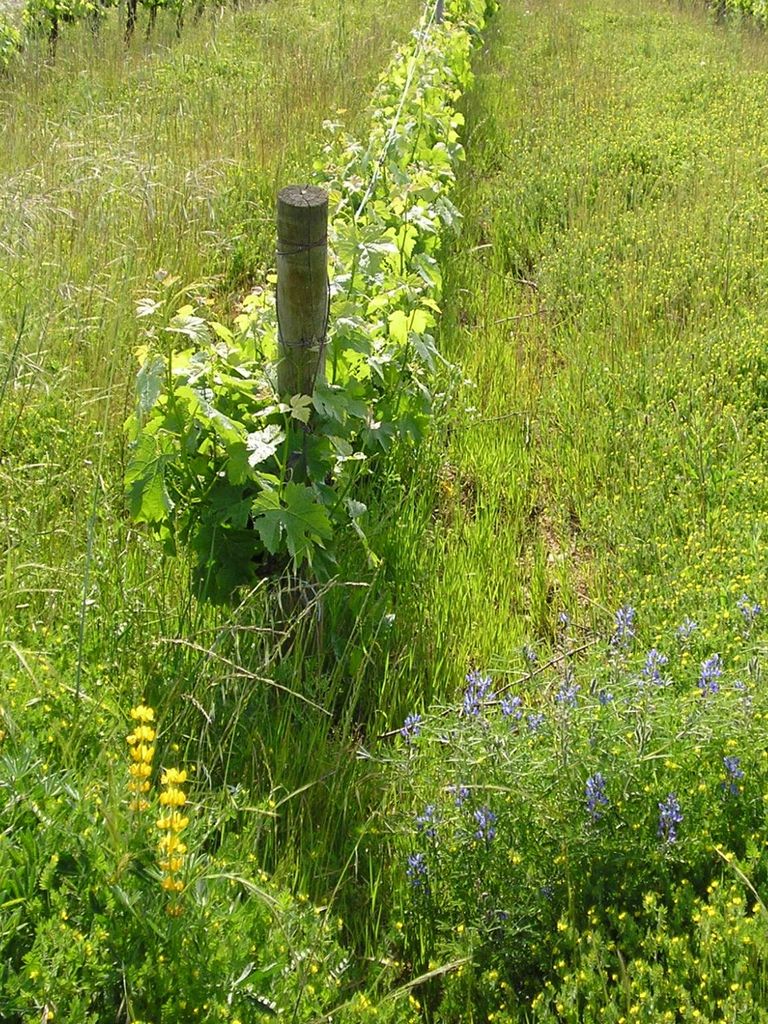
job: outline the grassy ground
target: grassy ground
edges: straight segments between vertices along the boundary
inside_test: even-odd
[[[518,666],[523,642],[551,646],[562,610],[587,629],[603,621],[624,599],[636,604],[649,642],[689,614],[718,637],[742,591],[764,592],[765,425],[762,409],[766,243],[764,165],[768,137],[759,118],[766,53],[763,35],[714,28],[706,14],[647,3],[636,10],[615,2],[573,5],[530,4],[503,12],[469,105],[469,161],[464,181],[465,232],[451,266],[445,349],[471,381],[456,404],[433,464],[415,489],[421,521],[431,520],[403,576],[418,575],[424,644],[418,659],[441,690],[470,663],[504,670]]]
[[[233,288],[270,263],[274,193],[279,184],[308,177],[322,141],[322,121],[345,107],[353,124],[394,41],[415,16],[413,6],[385,12],[363,5],[351,10],[307,3],[287,25],[280,8],[266,5],[248,12],[216,14],[189,28],[177,46],[162,41],[124,54],[116,22],[94,41],[86,29],[65,34],[55,68],[28,57],[0,87],[0,117],[4,126],[0,211],[0,329],[2,333],[3,543],[7,575],[1,614],[8,627],[5,639],[32,651],[44,648],[47,629],[76,629],[88,549],[100,602],[119,603],[154,573],[154,560],[132,567],[121,522],[122,421],[132,400],[137,301],[156,285],[154,274],[165,269],[185,285],[220,275],[223,288]],[[97,566],[108,561],[114,578],[101,582]]]
[[[462,177],[463,238],[450,257],[442,348],[468,383],[445,380],[451,399],[438,431],[418,458],[393,458],[371,496],[379,523],[371,541],[385,561],[376,575],[352,549],[341,579],[307,615],[308,628],[285,640],[278,598],[265,587],[234,612],[200,609],[188,598],[183,564],[167,561],[123,518],[121,421],[132,389],[133,306],[160,267],[188,282],[219,273],[220,296],[268,258],[274,184],[306,173],[321,120],[339,106],[359,110],[395,29],[402,35],[416,13],[361,6],[354,27],[346,10],[306,6],[311,32],[287,27],[278,6],[204,23],[175,47],[116,58],[117,38],[103,37],[104,63],[91,61],[90,42],[77,43],[53,69],[29,65],[0,95],[4,122],[0,304],[4,359],[0,387],[2,533],[5,556],[0,671],[7,682],[6,731],[28,744],[33,763],[119,779],[126,711],[144,694],[159,711],[159,759],[194,762],[199,775],[195,800],[217,822],[201,841],[258,860],[346,917],[345,936],[367,964],[386,962],[406,884],[389,862],[395,812],[426,784],[415,772],[381,813],[380,793],[389,780],[388,749],[375,738],[430,702],[455,699],[471,666],[515,676],[525,669],[522,646],[531,643],[542,660],[562,649],[561,611],[570,616],[572,646],[589,645],[624,600],[636,606],[641,640],[671,652],[675,630],[686,614],[700,625],[674,667],[681,675],[717,650],[732,672],[757,672],[761,640],[744,641],[739,595],[765,600],[766,376],[766,42],[758,33],[717,26],[695,6],[623,0],[531,0],[502,8],[478,65],[478,82],[467,105],[469,158]],[[445,1010],[444,1020],[471,1019],[465,1007]]]
[[[133,403],[138,300],[158,288],[157,271],[173,275],[174,289],[207,287],[226,305],[272,264],[274,194],[282,184],[310,179],[323,142],[323,120],[339,116],[354,131],[365,128],[365,108],[381,68],[418,19],[415,5],[307,3],[293,8],[289,20],[280,4],[213,13],[175,39],[172,17],[146,45],[139,36],[127,53],[115,18],[95,40],[84,26],[63,32],[55,67],[30,52],[0,84],[3,132],[0,189],[0,530],[4,580],[0,597],[0,661],[11,731],[34,731],[30,709],[44,710],[43,755],[52,764],[83,765],[122,745],[126,709],[145,694],[174,717],[172,743],[205,760],[212,775],[284,793],[293,780],[308,781],[302,764],[315,763],[320,779],[338,756],[326,740],[334,722],[324,713],[307,730],[306,762],[281,741],[295,724],[295,705],[282,708],[269,684],[277,661],[288,685],[302,675],[301,656],[283,659],[281,612],[259,595],[231,619],[192,604],[183,564],[169,560],[127,521],[123,496],[124,444],[121,425]],[[343,815],[329,826],[343,832]]]
[[[123,448],[121,424],[131,405],[137,340],[136,301],[156,287],[160,269],[178,277],[179,287],[210,279],[225,296],[271,263],[274,192],[287,181],[308,179],[322,142],[322,121],[341,109],[353,129],[394,40],[402,37],[416,16],[412,5],[385,11],[363,3],[353,10],[308,2],[287,25],[281,8],[265,5],[249,12],[216,14],[187,29],[179,44],[160,39],[124,54],[117,23],[94,41],[86,30],[66,32],[55,68],[28,57],[0,87],[0,113],[4,127],[0,211],[0,329],[3,338],[0,380],[2,530],[5,574],[0,607],[5,671],[25,674],[39,688],[39,666],[54,662],[69,686],[82,669],[92,682],[108,671],[121,694],[129,677],[140,690],[159,636],[185,634],[175,622],[189,611],[174,563],[166,564],[126,526],[122,494]]]
[[[400,598],[420,625],[409,668],[439,700],[461,691],[468,667],[490,670],[497,685],[527,674],[523,645],[532,644],[542,662],[563,652],[562,611],[569,616],[568,649],[587,648],[580,689],[596,692],[607,670],[587,652],[612,629],[612,611],[625,602],[636,608],[639,643],[665,651],[677,689],[671,705],[681,716],[700,661],[718,651],[731,676],[760,680],[764,641],[746,634],[738,599],[762,600],[766,592],[765,529],[767,442],[765,412],[765,159],[768,137],[761,119],[768,54],[762,33],[715,24],[699,7],[614,1],[558,4],[532,1],[500,11],[468,107],[469,151],[462,201],[467,226],[450,268],[444,349],[469,379],[411,490],[403,521],[424,523],[423,532],[404,530],[391,550],[395,574],[410,581]],[[436,778],[513,791],[527,775],[525,762],[511,776],[490,766],[513,763],[501,737],[470,765],[473,739],[451,746],[448,727],[436,719],[435,748],[425,739],[423,788],[413,760],[406,776],[416,792],[412,814],[434,802],[449,821]],[[655,986],[652,1000],[611,993],[611,966],[591,975],[583,943],[568,962],[570,982],[536,1020],[662,1019],[675,979]],[[458,905],[453,954],[483,895],[459,875],[481,870],[477,859],[457,871],[422,839],[410,838],[451,882],[436,898],[435,918],[445,924],[453,897]],[[511,796],[505,840],[536,871],[546,824],[513,825],[529,813]],[[551,697],[565,685],[556,668],[515,691],[531,709],[549,714]],[[679,721],[679,741],[656,740],[658,750],[697,749],[700,765],[667,784],[704,792],[705,757]],[[568,922],[588,945],[596,920],[574,893],[589,870],[582,864],[580,880],[571,880]],[[491,992],[496,981],[487,974],[475,979],[474,1004],[439,1010],[435,1019],[485,1019],[479,992]],[[618,894],[591,892],[600,913],[628,913]],[[698,624],[690,645],[681,645],[675,631],[687,615]],[[599,940],[627,949],[616,919]],[[508,997],[497,1019],[527,1019]],[[581,793],[594,754],[579,754]],[[715,1001],[690,1004],[685,1012],[715,1013]],[[481,887],[494,891],[494,869],[488,862]],[[627,815],[612,834],[643,827]],[[523,931],[510,941],[509,959],[527,939]],[[618,777],[635,778],[629,762],[614,766]],[[661,889],[675,873],[663,868],[653,886]],[[562,833],[576,850],[580,840],[562,821]],[[590,986],[598,983],[606,993],[593,1003]],[[757,1021],[759,999],[742,1011]],[[416,899],[412,926],[426,910]],[[712,835],[703,813],[699,836]],[[463,864],[461,843],[450,857]],[[584,798],[573,797],[578,818]]]
[[[760,32],[716,25],[699,7],[611,0],[558,4],[536,0],[499,11],[468,107],[469,162],[463,180],[466,229],[450,267],[443,349],[468,379],[412,484],[390,559],[410,643],[407,677],[442,702],[464,690],[463,674],[471,666],[492,672],[494,688],[527,675],[524,643],[556,665],[512,690],[524,717],[477,730],[434,709],[395,781],[390,815],[404,814],[401,878],[412,894],[400,904],[416,962],[446,962],[471,952],[472,976],[426,994],[425,1013],[429,1020],[578,1021],[761,1019],[765,949],[744,973],[714,992],[706,970],[742,962],[735,948],[721,962],[711,949],[742,926],[724,922],[711,894],[735,877],[720,878],[717,846],[750,861],[729,897],[745,925],[762,929],[762,914],[742,880],[762,878],[765,832],[760,761],[750,770],[749,802],[724,826],[723,758],[752,749],[731,706],[704,709],[703,660],[721,654],[724,684],[738,692],[745,678],[759,700],[765,639],[747,624],[737,600],[765,596],[766,423],[765,418],[765,129],[759,113],[765,103],[766,42]],[[663,652],[666,697],[637,698],[637,682],[650,677],[648,654],[617,668],[597,639],[612,632],[612,611],[625,602],[636,608],[637,644]],[[641,880],[659,853],[660,811],[672,793],[687,799],[684,843]],[[586,803],[598,777],[616,785],[602,832],[585,827]],[[542,761],[523,724],[532,714],[550,724]],[[555,976],[536,999],[529,989],[540,954]],[[621,877],[668,897],[631,897]],[[699,625],[686,642],[675,633],[687,615]],[[461,811],[446,785],[469,788]],[[670,952],[689,934],[694,937],[681,958]],[[702,915],[713,920],[706,935],[696,934]],[[581,843],[597,844],[583,859]]]

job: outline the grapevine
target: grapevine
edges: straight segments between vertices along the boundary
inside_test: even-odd
[[[133,449],[125,478],[133,517],[149,526],[173,553],[180,543],[192,551],[199,583],[208,597],[221,598],[278,566],[309,567],[320,579],[333,574],[338,538],[351,531],[364,542],[365,505],[356,497],[357,482],[394,443],[417,444],[423,436],[434,408],[436,371],[442,362],[434,337],[442,286],[439,256],[446,237],[457,228],[460,217],[450,198],[462,149],[458,134],[463,121],[455,103],[471,81],[471,43],[485,22],[486,0],[453,0],[444,23],[436,25],[431,3],[409,45],[395,55],[375,91],[367,146],[332,124],[315,180],[328,188],[332,213],[329,236],[333,257],[331,285],[332,315],[327,351],[328,380],[318,384],[312,395],[278,396],[276,384],[276,316],[272,289],[256,289],[231,325],[209,319],[207,302],[196,296],[176,310],[172,298],[173,284],[164,283],[163,295],[145,300],[140,311],[147,319],[147,345],[141,350],[137,409],[126,424]]]

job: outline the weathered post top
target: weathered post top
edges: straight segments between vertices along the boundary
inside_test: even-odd
[[[316,381],[324,376],[325,346],[328,311],[327,245],[328,195],[322,188],[309,185],[291,185],[279,190],[277,202],[277,286],[278,342],[279,351],[278,382],[281,395],[311,394]]]

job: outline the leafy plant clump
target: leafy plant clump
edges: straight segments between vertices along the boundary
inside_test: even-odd
[[[12,24],[0,16],[0,72],[7,70],[15,56],[20,52],[22,44],[22,39],[21,32]]]
[[[375,999],[379,978],[364,978],[341,943],[343,922],[265,874],[250,851],[261,828],[270,827],[277,803],[235,786],[223,802],[195,772],[157,766],[154,710],[140,703],[124,726],[129,746],[114,736],[98,772],[52,768],[32,737],[6,714],[0,719],[10,730],[0,734],[0,786],[4,833],[0,849],[0,1015],[6,1024],[32,1024],[43,1019],[68,1024],[96,1024],[110,1020],[178,1024],[260,1020],[282,1015],[308,1024],[333,1012],[335,1019],[353,1024],[366,984]],[[241,835],[244,821],[249,822],[251,845]]]
[[[209,305],[197,295],[177,309],[173,278],[163,281],[163,295],[144,302],[139,312],[149,318],[148,345],[140,351],[139,404],[127,427],[132,449],[126,481],[133,518],[150,526],[174,552],[178,541],[192,550],[201,587],[209,597],[222,598],[276,565],[310,566],[321,578],[333,572],[335,544],[344,533],[354,532],[364,541],[365,508],[354,487],[376,457],[397,442],[414,444],[422,437],[437,399],[433,385],[440,360],[433,333],[441,291],[439,256],[445,236],[460,219],[449,197],[462,151],[457,132],[463,121],[454,104],[471,80],[470,56],[473,36],[484,26],[486,0],[455,0],[442,24],[435,24],[431,5],[410,45],[395,55],[376,92],[367,147],[344,134],[335,123],[316,180],[329,189],[332,214],[329,234],[334,260],[331,284],[331,326],[326,350],[327,380],[319,381],[312,395],[279,396],[276,383],[277,331],[273,292],[257,288],[229,325],[211,318]]]
[[[754,16],[761,24],[768,24],[768,3],[764,0],[710,0],[710,6],[714,7],[719,14],[740,14]]]
[[[667,635],[664,648],[636,651],[634,610],[623,608],[602,653],[580,662],[565,631],[559,651],[543,666],[530,651],[528,671],[516,682],[471,671],[460,706],[409,718],[403,727],[394,779],[404,959],[417,967],[466,959],[466,965],[431,992],[431,1006],[439,1021],[486,1019],[518,1020],[523,1007],[534,1008],[540,1021],[601,1020],[603,1010],[643,1005],[643,1020],[682,1004],[700,1012],[765,1004],[768,963],[768,916],[759,898],[768,880],[764,822],[768,765],[763,732],[768,705],[759,658],[750,656],[746,673],[736,672],[699,635],[689,619]],[[738,604],[741,644],[754,656],[761,608],[745,596]],[[709,899],[725,879],[733,890],[728,905]],[[720,945],[702,921],[728,920]],[[703,971],[715,972],[726,947],[734,958],[723,978]]]

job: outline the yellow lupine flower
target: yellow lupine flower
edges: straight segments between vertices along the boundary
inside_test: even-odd
[[[155,753],[154,742],[156,735],[154,730],[148,723],[154,719],[154,710],[143,703],[130,710],[130,716],[139,723],[131,734],[125,737],[130,749],[131,763],[128,770],[130,777],[127,789],[133,796],[129,805],[131,811],[146,811],[149,807],[149,802],[137,794],[147,793],[150,788],[149,778],[152,771],[152,763]]]
[[[135,720],[141,722],[148,723],[153,721],[155,716],[154,710],[150,707],[144,704],[140,704],[130,710],[130,716]]]
[[[140,761],[146,763],[151,763],[155,753],[155,748],[144,744],[139,744],[131,748],[131,756],[134,761]]]
[[[189,818],[176,809],[186,804],[186,795],[180,787],[187,779],[187,771],[175,769],[165,769],[161,777],[163,789],[160,795],[160,804],[166,808],[174,808],[170,812],[162,815],[157,821],[157,827],[164,834],[158,839],[159,865],[163,874],[161,885],[164,891],[173,894],[181,893],[184,889],[184,881],[178,876],[184,865],[184,855],[187,849],[178,836],[188,826]],[[178,901],[172,900],[166,907],[166,911],[174,917],[182,913],[183,907]]]
[[[140,742],[144,742],[151,743],[155,740],[156,736],[155,730],[148,726],[144,725],[140,725],[130,734],[125,738],[129,745],[133,745]]]
[[[161,870],[168,873],[174,873],[180,871],[183,866],[183,856],[174,856],[160,861]]]
[[[174,787],[170,787],[161,793],[160,798],[160,805],[182,807],[186,802],[186,798],[182,790]]]
[[[187,852],[187,847],[181,840],[178,835],[171,833],[161,837],[159,841],[159,846],[161,851],[170,854],[176,853],[181,855]]]
[[[168,815],[160,818],[157,822],[158,829],[163,830],[170,830],[179,832],[186,828],[189,822],[189,818],[180,814],[179,812],[175,811]]]

